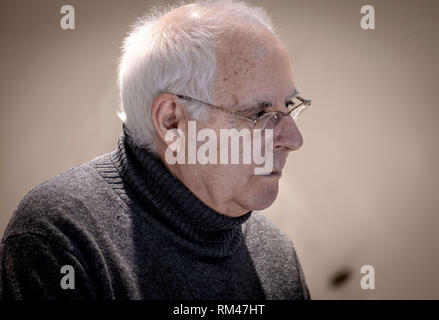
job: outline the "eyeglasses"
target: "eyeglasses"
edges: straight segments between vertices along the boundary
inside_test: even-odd
[[[274,129],[275,126],[280,123],[280,122],[284,116],[291,116],[295,122],[299,116],[301,112],[311,105],[311,100],[302,97],[297,95],[298,91],[296,90],[292,98],[286,102],[287,112],[278,111],[270,112],[260,111],[253,116],[249,117],[237,112],[232,112],[227,110],[223,107],[213,105],[193,98],[188,96],[176,94],[176,96],[182,99],[189,101],[195,101],[203,104],[211,108],[248,121],[249,125],[249,129]]]

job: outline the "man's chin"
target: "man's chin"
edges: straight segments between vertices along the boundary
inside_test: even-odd
[[[271,183],[254,195],[252,200],[253,200],[252,210],[262,210],[266,209],[272,205],[276,199],[278,194],[278,188],[279,184],[277,183]]]

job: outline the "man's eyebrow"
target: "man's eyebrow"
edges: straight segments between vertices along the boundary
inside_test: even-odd
[[[272,103],[268,101],[257,101],[254,106],[240,110],[241,113],[245,113],[254,111],[258,110],[262,110],[266,108],[268,108],[272,106]]]
[[[286,102],[291,100],[293,99],[299,94],[299,90],[296,88],[295,87],[293,94],[289,96],[285,99],[286,101]]]

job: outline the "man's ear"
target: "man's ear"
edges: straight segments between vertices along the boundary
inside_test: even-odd
[[[150,114],[153,126],[159,139],[166,144],[168,144],[171,142],[165,140],[166,133],[170,130],[173,130],[174,132],[178,132],[178,130],[185,131],[186,121],[184,110],[181,104],[177,103],[176,96],[168,93],[162,93],[157,96],[154,100],[151,106]]]

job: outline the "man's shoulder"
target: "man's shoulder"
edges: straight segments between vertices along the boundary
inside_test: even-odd
[[[90,191],[96,191],[96,187],[103,182],[102,178],[93,166],[97,159],[101,159],[108,158],[109,154],[105,154],[87,162],[73,167],[47,180],[32,188],[23,198],[18,205],[18,209],[40,208],[49,209],[52,207],[62,208],[66,203],[83,199],[85,196],[90,195]]]
[[[254,262],[258,264],[262,263],[264,268],[277,269],[282,273],[287,269],[291,271],[299,266],[298,261],[293,243],[289,236],[267,217],[263,213],[255,211],[247,221],[243,225],[243,233],[248,250]]]
[[[291,240],[285,232],[281,230],[278,226],[262,213],[257,211],[253,211],[249,219],[242,225],[243,233],[247,241],[247,242],[251,242],[253,246],[262,247],[268,248],[269,247],[273,249],[282,251],[294,249],[293,244]]]
[[[93,206],[93,202],[98,200],[99,194],[99,189],[105,186],[105,182],[93,166],[97,160],[107,158],[110,154],[105,154],[90,161],[73,167],[47,180],[32,188],[22,199],[18,205],[5,231],[4,238],[13,235],[32,233],[43,234],[47,234],[49,228],[56,228],[65,224],[71,224],[77,221],[83,221],[87,219],[88,213]]]
[[[253,212],[251,216],[243,225],[243,232],[246,244],[248,250],[260,279],[265,292],[268,299],[309,299],[309,293],[298,257],[292,241],[285,232],[278,227],[268,218],[260,212]]]

